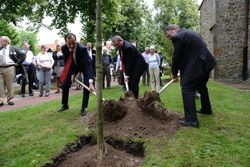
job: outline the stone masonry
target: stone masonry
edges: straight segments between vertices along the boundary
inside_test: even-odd
[[[209,49],[214,56],[217,62],[217,65],[213,72],[213,77],[216,79],[230,80],[234,79],[241,79],[242,73],[243,60],[244,32],[244,10],[245,4],[244,0],[203,0],[203,1],[200,7],[200,20],[201,34],[207,44]]]

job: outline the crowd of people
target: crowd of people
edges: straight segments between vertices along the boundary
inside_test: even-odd
[[[77,76],[85,86],[83,89],[83,96],[80,114],[82,116],[86,115],[86,108],[88,107],[89,93],[95,90],[95,84],[96,68],[95,59],[96,53],[91,43],[87,43],[85,46],[77,41],[75,34],[69,33],[64,36],[65,42],[63,46],[57,45],[56,50],[52,53],[48,53],[48,49],[45,45],[41,45],[40,52],[36,57],[29,49],[29,45],[27,41],[23,42],[23,51],[11,45],[11,40],[6,36],[0,36],[0,42],[1,46],[0,53],[0,106],[4,105],[4,99],[6,94],[8,105],[14,105],[13,99],[14,95],[13,81],[15,76],[15,67],[19,67],[22,73],[21,92],[21,96],[25,98],[25,87],[28,82],[29,96],[34,96],[33,89],[35,83],[39,82],[39,97],[43,96],[47,97],[50,95],[51,79],[54,74],[56,81],[56,93],[60,93],[60,87],[62,90],[62,97],[61,106],[58,112],[62,112],[69,109],[68,101],[69,95],[69,89]],[[174,51],[172,59],[172,77],[177,81],[179,72],[181,77],[181,85],[185,116],[180,122],[183,126],[199,127],[199,123],[197,119],[196,112],[204,114],[212,114],[212,110],[206,85],[209,77],[209,74],[216,64],[214,59],[200,35],[190,30],[176,26],[178,25],[171,25],[166,27],[165,32],[165,36],[173,41]],[[118,36],[113,36],[112,41],[108,41],[103,49],[102,59],[103,77],[103,88],[109,88],[111,85],[111,70],[113,74],[113,81],[117,80],[119,84],[123,85],[124,90],[131,90],[136,98],[138,98],[139,92],[139,83],[142,76],[143,85],[150,85],[152,91],[159,92],[162,84],[161,79],[163,58],[160,52],[157,52],[155,46],[146,47],[142,55],[134,45]],[[201,98],[201,109],[196,111],[194,96],[197,90],[200,94]],[[111,45],[117,50],[116,55],[112,60],[110,53]]]

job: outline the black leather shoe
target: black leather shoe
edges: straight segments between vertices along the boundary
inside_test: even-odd
[[[68,105],[62,105],[60,109],[59,108],[58,112],[62,112],[70,108],[69,107]]]
[[[187,121],[183,120],[179,121],[179,122],[182,126],[189,127],[199,128],[199,122],[198,121],[192,122]]]
[[[0,103],[0,107],[4,105],[4,103]]]
[[[195,112],[206,115],[212,115],[213,111],[205,112],[205,111],[201,109]]]
[[[86,110],[85,109],[81,109],[80,116],[83,117],[87,114]]]
[[[7,105],[14,105],[14,103],[15,102],[11,101],[6,102],[9,104]]]

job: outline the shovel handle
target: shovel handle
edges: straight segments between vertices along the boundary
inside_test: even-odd
[[[177,79],[172,79],[165,85],[164,86],[159,92],[160,95],[167,87],[168,87]]]
[[[125,73],[123,73],[125,85],[126,91],[129,91],[128,82],[129,81],[125,80]]]
[[[95,91],[91,91],[90,88],[76,78],[75,77],[75,81],[78,83],[90,92],[96,96],[96,92]],[[104,97],[103,99],[102,97],[102,101],[105,101]]]

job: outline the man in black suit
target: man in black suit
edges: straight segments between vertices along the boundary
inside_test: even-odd
[[[96,52],[92,47],[92,45],[89,41],[86,46],[87,50],[92,61],[92,65],[95,77],[96,75],[96,70],[95,67],[96,69],[95,64],[96,56]]]
[[[72,80],[78,72],[82,72],[82,73],[84,77],[84,84],[90,88],[92,90],[94,90],[93,81],[93,71],[90,57],[87,51],[87,48],[80,44],[81,43],[76,42],[76,37],[73,33],[69,33],[65,35],[65,39],[66,43],[62,48],[63,58],[64,56],[65,65],[64,70],[62,74],[61,79],[64,80],[62,86],[62,107],[57,111],[61,112],[69,108],[68,103],[69,89],[72,83]],[[83,98],[82,103],[81,114],[79,115],[83,116],[87,114],[86,113],[85,109],[88,105],[89,95],[90,92],[84,88],[83,93]]]
[[[114,36],[112,40],[112,45],[118,49],[119,49],[120,54],[121,56],[122,66],[122,70],[125,74],[125,80],[129,81],[128,82],[129,90],[131,90],[134,94],[136,98],[138,98],[139,90],[139,86],[140,78],[146,69],[147,67],[147,65],[143,57],[133,44],[129,43],[129,42],[124,40],[119,36]]]
[[[198,128],[199,127],[199,123],[197,119],[195,101],[195,93],[197,89],[201,96],[201,104],[202,108],[197,112],[204,114],[212,115],[212,111],[206,84],[207,84],[211,70],[213,69],[216,63],[212,55],[207,48],[205,43],[199,34],[187,29],[180,28],[176,25],[169,25],[165,30],[166,37],[172,40],[174,47],[174,51],[172,59],[172,70],[173,78],[177,79],[177,74],[180,70],[182,93],[185,115],[185,119],[179,122],[184,126],[190,126]]]

